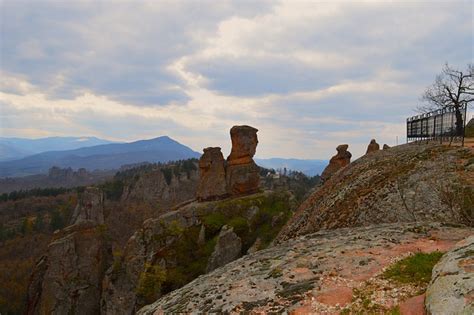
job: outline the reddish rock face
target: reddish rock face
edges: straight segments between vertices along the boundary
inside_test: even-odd
[[[380,146],[376,141],[375,139],[372,139],[368,146],[366,154],[371,154],[369,153],[375,152],[380,150]]]
[[[341,145],[340,145],[336,148],[337,152],[337,154],[331,158],[329,164],[325,169],[321,175],[322,182],[327,180],[335,173],[340,169],[350,164],[350,160],[352,156],[352,155],[348,150],[347,152],[348,146],[347,144],[343,144]]]
[[[199,160],[200,178],[196,196],[199,201],[214,200],[227,196],[225,165],[225,161],[220,147],[211,147],[203,149],[204,153]]]
[[[259,171],[258,167],[253,160],[258,142],[257,133],[258,129],[248,126],[233,126],[230,132],[232,143],[232,150],[227,159],[227,163],[226,175],[228,192],[232,195],[240,195],[254,193],[258,191],[260,182]]]
[[[243,125],[245,126],[235,126],[231,128],[230,132],[232,144],[232,149],[231,153],[227,159],[230,165],[245,164],[249,163],[253,161],[253,156],[255,155],[258,142],[257,134],[258,130],[252,127]]]

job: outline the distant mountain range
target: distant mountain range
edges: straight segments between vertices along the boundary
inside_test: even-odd
[[[83,168],[90,170],[104,170],[117,169],[126,164],[133,164],[146,161],[154,163],[193,158],[199,158],[200,154],[170,138],[166,136],[162,136],[154,139],[137,141],[128,143],[112,143],[79,148],[73,150],[51,151],[44,152],[32,155],[16,160],[0,162],[0,177],[13,177],[47,173],[50,167],[57,166],[62,168],[69,167],[74,169]],[[19,147],[19,151],[25,151],[23,147]],[[95,139],[99,142],[105,140]]]
[[[107,170],[118,169],[123,165],[135,164],[145,162],[155,163],[192,158],[199,158],[201,154],[182,144],[166,136],[127,143],[118,143],[93,137],[54,137],[38,139],[8,138],[0,138],[0,177],[16,177],[40,174],[46,174],[52,166],[66,168],[70,167],[74,169],[84,168],[90,171],[97,170]],[[256,163],[263,167],[277,169],[284,169],[300,171],[310,176],[319,175],[329,162],[324,160],[311,160],[276,158],[262,159],[256,158]]]
[[[51,137],[36,139],[14,138],[0,137],[0,161],[3,161],[19,159],[31,155],[48,151],[52,151],[71,150],[86,147],[112,143],[111,141],[106,140],[93,137]]]
[[[285,169],[290,170],[299,171],[309,176],[320,175],[324,169],[328,164],[328,160],[313,160],[297,159],[289,158],[291,159],[280,158],[276,158],[262,159],[256,158],[255,160],[257,164],[265,168],[282,169],[287,168]]]

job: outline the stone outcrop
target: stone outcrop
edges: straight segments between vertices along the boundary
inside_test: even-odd
[[[83,193],[74,211],[71,222],[71,225],[80,223],[90,221],[95,224],[104,224],[104,195],[102,191],[98,188],[94,187],[87,187]]]
[[[232,195],[241,195],[254,193],[258,191],[260,182],[259,169],[253,159],[256,152],[256,148],[258,143],[257,134],[258,129],[248,126],[235,126],[231,128],[230,132],[232,143],[232,150],[227,159],[227,165],[226,174],[228,191]]]
[[[27,301],[27,314],[98,314],[100,310],[100,299],[102,287],[102,281],[105,271],[111,261],[111,249],[107,241],[104,230],[100,225],[103,220],[103,199],[102,192],[95,189],[87,189],[75,212],[75,219],[72,225],[55,233],[53,240],[49,245],[47,252],[38,262],[30,279]]]
[[[207,272],[209,272],[227,264],[228,263],[240,257],[241,256],[242,242],[240,238],[234,232],[233,228],[226,225],[224,225],[221,230],[218,237],[216,245],[207,265]]]
[[[337,154],[330,159],[329,164],[324,170],[322,174],[321,175],[321,179],[322,181],[326,181],[335,173],[342,168],[350,164],[350,160],[352,156],[352,155],[348,150],[347,152],[348,146],[347,144],[341,144],[336,148],[337,152]]]
[[[426,292],[425,306],[429,314],[474,314],[474,236],[470,236],[457,244],[456,248],[445,254],[434,268],[431,281]]]
[[[412,253],[423,252],[446,251],[453,247],[458,241],[472,234],[472,229],[467,227],[450,227],[435,223],[416,224],[412,223],[393,223],[367,227],[326,230],[292,240],[243,257],[196,279],[187,285],[160,298],[156,302],[141,309],[139,315],[184,313],[237,314],[243,313],[256,314],[279,313],[298,314],[373,314],[376,304],[378,313],[388,313],[399,303],[419,291],[418,287],[409,290],[403,285],[386,281],[381,275],[390,264]],[[438,312],[432,314],[462,314],[458,313]],[[361,297],[370,300],[369,306]],[[364,296],[359,292],[371,292]]]
[[[268,217],[259,206],[266,205],[272,207],[277,204],[284,209],[288,219],[293,203],[292,195],[287,192],[264,192],[258,194],[240,197],[222,201],[198,202],[193,202],[156,218],[146,220],[141,228],[128,240],[121,256],[117,257],[112,267],[107,271],[103,284],[101,314],[124,315],[135,313],[139,307],[145,304],[138,295],[140,275],[145,271],[145,266],[159,266],[168,272],[167,289],[157,292],[157,296],[165,294],[185,282],[189,282],[199,275],[205,273],[208,267],[212,269],[232,259],[236,259],[254,243],[262,230],[268,226],[275,214]],[[222,227],[233,218],[243,218],[249,230],[225,228]],[[256,219],[264,215],[269,222],[265,224]],[[276,232],[284,225],[285,221],[273,228]],[[266,247],[269,243],[260,245],[259,249]],[[225,222],[219,221],[225,218]]]
[[[133,202],[137,201],[141,202],[146,201],[154,204],[158,204],[163,208],[169,208],[180,203],[194,198],[196,194],[196,190],[199,180],[199,172],[197,170],[191,170],[177,174],[173,170],[168,178],[165,175],[168,169],[171,170],[171,166],[166,166],[138,174],[138,179],[129,183],[126,182],[121,198],[121,202]]]
[[[197,191],[196,196],[199,201],[205,201],[219,199],[225,197],[227,194],[226,173],[225,168],[225,161],[220,148],[218,147],[211,147],[203,149],[204,152],[199,161],[200,179]]]
[[[383,150],[387,150],[391,148],[389,145],[385,144],[383,146]]]
[[[379,151],[380,150],[380,146],[376,141],[375,139],[372,139],[369,144],[367,149],[366,154],[368,154]]]

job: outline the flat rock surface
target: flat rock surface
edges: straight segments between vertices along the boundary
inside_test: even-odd
[[[297,314],[315,313],[320,314],[337,314],[343,310],[358,311],[366,298],[371,301],[371,305],[363,305],[369,309],[388,310],[406,301],[403,307],[409,312],[412,307],[419,307],[419,299],[409,299],[419,295],[418,288],[407,286],[397,286],[379,277],[384,269],[394,262],[414,252],[448,251],[459,241],[474,233],[472,228],[434,223],[426,223],[422,225],[411,223],[396,223],[357,228],[346,228],[322,231],[297,238],[241,258],[208,274],[201,276],[187,285],[161,298],[154,303],[141,309],[137,314],[154,314],[182,312],[213,312],[236,313],[247,311],[254,313],[287,311]]]

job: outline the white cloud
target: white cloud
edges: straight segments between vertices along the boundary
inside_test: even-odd
[[[0,78],[1,133],[8,136],[90,135],[119,140],[133,140],[166,134],[198,150],[207,146],[221,145],[227,153],[230,145],[228,131],[233,124],[250,124],[260,129],[258,155],[265,157],[275,156],[313,158],[327,158],[334,154],[334,148],[341,143],[349,143],[355,156],[362,154],[371,138],[394,145],[396,135],[403,142],[405,116],[410,115],[424,87],[430,84],[445,60],[462,67],[472,59],[472,1],[457,1],[456,5],[442,2],[316,1],[225,1],[195,2],[183,1],[101,2],[77,1],[66,3],[45,1],[29,2],[8,0],[1,3],[1,49]]]

